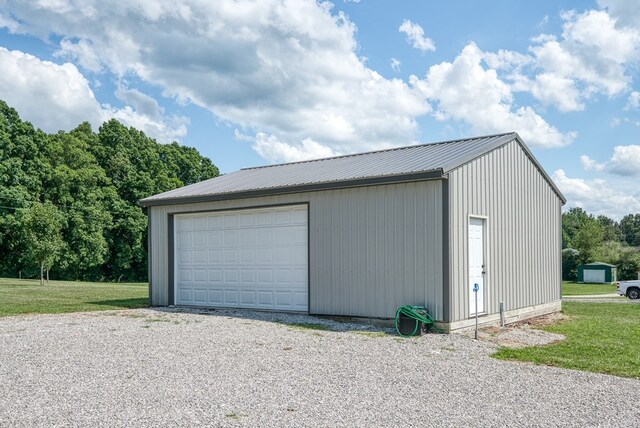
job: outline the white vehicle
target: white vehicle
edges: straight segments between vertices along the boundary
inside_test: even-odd
[[[621,281],[617,282],[618,294],[622,296],[626,296],[631,299],[635,300],[640,298],[640,280],[635,280],[631,281]]]

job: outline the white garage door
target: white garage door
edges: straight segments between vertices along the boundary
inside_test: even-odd
[[[290,206],[180,215],[175,215],[175,304],[180,305],[249,308],[294,311],[308,311],[308,218],[306,205]]]
[[[584,272],[584,282],[587,283],[604,283],[605,281],[605,271],[603,270],[596,270],[586,269],[582,272]]]

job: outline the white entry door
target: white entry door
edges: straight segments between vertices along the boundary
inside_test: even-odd
[[[476,293],[474,290],[476,283],[478,287],[477,296],[477,313],[484,313],[484,260],[484,226],[485,220],[478,218],[470,218],[469,223],[469,277],[470,315],[476,315]]]
[[[175,305],[247,308],[306,312],[308,308],[308,217],[306,205],[265,208],[178,215],[174,216],[175,226]]]

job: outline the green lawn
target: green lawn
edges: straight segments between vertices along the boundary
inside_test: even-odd
[[[100,283],[57,281],[51,281],[43,287],[37,280],[0,279],[0,316],[14,315],[32,313],[58,313],[135,308],[148,306],[148,285],[144,283]]]
[[[567,281],[563,281],[562,286],[562,296],[582,295],[586,295],[609,294],[616,293],[617,289],[617,285],[605,284],[581,284],[573,282]]]
[[[563,311],[570,319],[553,326],[545,327],[544,330],[565,335],[566,340],[551,345],[518,349],[502,348],[493,356],[500,359],[509,359],[534,362],[534,363],[587,371],[611,374],[625,377],[640,378],[640,316],[640,305],[634,304],[602,303],[563,302]]]

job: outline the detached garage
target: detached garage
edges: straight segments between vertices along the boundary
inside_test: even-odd
[[[511,133],[307,161],[246,169],[144,199],[140,203],[149,209],[149,259],[151,304],[155,306],[177,305],[291,311],[322,315],[392,318],[400,305],[425,305],[444,328],[451,330],[471,326],[475,312],[473,285],[478,284],[480,322],[497,322],[501,306],[507,322],[559,310],[561,290],[561,209],[565,199],[517,134]]]
[[[617,281],[617,266],[600,262],[595,262],[578,266],[577,274],[578,278],[578,283],[612,283]]]

